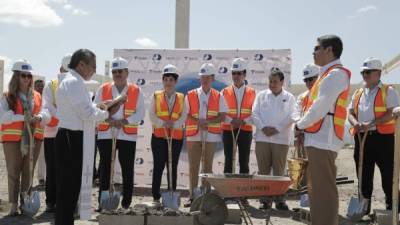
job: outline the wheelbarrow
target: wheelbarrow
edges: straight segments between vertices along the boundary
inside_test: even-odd
[[[241,211],[241,215],[246,224],[253,224],[246,209],[241,203],[243,199],[259,199],[267,197],[276,197],[285,195],[291,185],[291,181],[289,177],[277,176],[255,175],[239,174],[200,174],[200,177],[206,180],[215,189],[218,194],[208,192],[193,201],[190,211],[194,218],[195,224],[208,225],[220,225],[224,223],[228,215],[228,211],[226,203],[228,200],[237,202]],[[269,221],[269,217],[267,217],[267,224]]]

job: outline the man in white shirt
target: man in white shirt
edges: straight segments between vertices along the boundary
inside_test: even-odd
[[[112,151],[112,137],[117,139],[116,145],[118,158],[122,169],[123,196],[121,206],[125,209],[129,208],[132,198],[134,179],[134,164],[136,148],[136,143],[138,131],[138,126],[145,115],[145,109],[143,92],[136,84],[128,83],[128,77],[129,73],[127,60],[121,57],[117,57],[112,60],[111,64],[112,70],[113,82],[102,85],[97,91],[94,102],[99,103],[117,98],[119,96],[127,95],[127,101],[119,104],[111,108],[110,115],[107,119],[99,124],[97,128],[98,132],[97,144],[100,155],[100,177],[99,200],[101,191],[109,189],[110,183],[111,153]]]
[[[189,161],[190,177],[190,193],[189,202],[184,206],[188,207],[193,199],[193,189],[197,187],[199,170],[202,156],[202,142],[205,142],[204,163],[204,173],[212,173],[213,158],[216,145],[217,142],[221,142],[221,121],[224,120],[227,109],[224,99],[219,92],[211,87],[216,71],[214,66],[210,63],[204,63],[201,67],[199,72],[201,87],[192,90],[187,93],[185,100],[187,114],[186,126],[187,148]],[[211,186],[206,183],[201,185],[208,190]]]
[[[45,185],[46,171],[46,166],[44,152],[44,147],[42,144],[40,151],[37,162],[36,174],[37,176],[38,183],[40,186],[44,186]],[[34,81],[34,90],[41,94],[42,95],[44,87],[44,80],[40,79]],[[43,102],[43,98],[42,96],[42,100]]]
[[[164,90],[156,90],[150,101],[149,115],[152,123],[153,131],[151,141],[151,145],[153,156],[153,165],[152,190],[153,200],[156,206],[160,204],[160,188],[162,176],[165,167],[167,167],[167,172],[168,190],[171,186],[171,191],[175,191],[177,183],[177,170],[179,158],[183,142],[183,128],[187,115],[187,111],[185,108],[184,95],[176,91],[175,87],[179,77],[177,69],[174,65],[168,64],[163,68],[162,79]],[[171,160],[169,157],[168,138],[171,138]],[[172,163],[171,168],[173,173],[170,176],[169,165],[169,159]]]
[[[336,185],[336,170],[335,161],[338,151],[343,147],[344,126],[344,122],[346,118],[346,103],[348,98],[351,72],[341,65],[340,58],[343,48],[342,40],[338,36],[332,35],[326,35],[318,38],[317,43],[314,49],[314,63],[321,68],[321,75],[311,89],[305,109],[305,113],[296,124],[296,131],[304,130],[305,134],[304,141],[309,163],[307,169],[308,192],[310,199],[311,221],[312,225],[338,225],[338,193]]]
[[[81,186],[82,177],[84,124],[86,120],[96,122],[108,118],[109,113],[96,107],[92,102],[88,91],[83,81],[90,80],[96,70],[96,57],[94,53],[87,49],[79,49],[72,55],[69,67],[70,70],[60,84],[56,93],[57,111],[57,116],[59,120],[59,127],[56,138],[57,179],[56,213],[55,220],[55,225],[74,225],[74,219],[73,215],[76,208]],[[107,109],[107,102],[101,105],[103,109]]]
[[[371,198],[373,190],[373,184],[375,164],[377,165],[380,171],[382,180],[382,187],[386,197],[386,210],[392,210],[392,193],[394,144],[395,122],[392,114],[393,108],[399,106],[399,101],[398,96],[394,88],[381,82],[382,63],[379,59],[370,57],[365,60],[361,69],[361,73],[365,83],[363,87],[354,92],[349,108],[349,115],[348,120],[353,127],[351,132],[355,141],[354,158],[356,166],[356,171],[358,174],[359,156],[360,149],[358,135],[355,133],[360,133],[362,138],[366,131],[368,134],[364,147],[363,161],[362,166],[362,182],[361,187],[363,197],[369,200],[368,208],[365,214],[369,214],[371,205]]]
[[[58,120],[56,114],[57,112],[55,96],[58,86],[69,70],[68,65],[70,61],[72,55],[69,54],[63,57],[57,78],[50,81],[44,86],[42,97],[43,105],[42,109],[49,113],[48,118],[52,118],[48,121],[46,121],[46,125],[44,129],[44,155],[46,163],[46,186],[45,190],[46,198],[46,212],[55,212],[56,200],[56,157],[55,138],[57,133],[58,125]]]
[[[233,144],[235,140],[237,142],[240,171],[241,174],[249,174],[249,162],[251,142],[252,142],[253,130],[251,118],[251,112],[256,94],[254,89],[245,85],[246,73],[246,61],[242,58],[237,58],[233,60],[231,69],[232,73],[232,78],[233,84],[225,88],[221,91],[228,109],[227,115],[224,122],[222,123],[225,160],[224,169],[224,173],[237,173],[233,169],[237,165],[232,165],[233,149]],[[237,159],[236,154],[234,157]],[[232,128],[233,130],[233,136],[232,133]]]
[[[272,169],[274,176],[283,176],[285,171],[286,160],[290,142],[290,131],[294,122],[297,117],[295,109],[295,97],[290,93],[283,89],[284,81],[284,74],[277,68],[272,68],[269,77],[269,88],[258,93],[252,109],[253,119],[256,129],[255,139],[256,143],[256,156],[259,170],[259,174],[265,175],[269,175]],[[275,199],[275,207],[279,210],[287,210],[289,209],[283,198]],[[263,200],[260,208],[271,208],[272,203],[271,201]]]

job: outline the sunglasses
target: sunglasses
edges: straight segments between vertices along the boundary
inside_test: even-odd
[[[314,52],[315,52],[321,49],[322,48],[324,47],[319,45],[314,47]]]
[[[309,77],[311,78],[306,78],[302,80],[306,83],[311,82],[315,79],[317,78],[314,77]]]
[[[112,74],[114,74],[123,73],[124,69],[115,69],[117,70],[112,70]]]
[[[242,72],[232,72],[232,75],[241,75],[245,73]]]
[[[19,76],[24,79],[29,78],[27,79],[32,79],[33,75],[32,77],[32,74],[26,73],[20,73],[20,75]]]
[[[379,70],[365,70],[361,72],[361,75],[369,75],[373,72],[377,71]]]

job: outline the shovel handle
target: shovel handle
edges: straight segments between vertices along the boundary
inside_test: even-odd
[[[357,171],[358,169],[358,189],[359,195],[363,200],[364,198],[362,192],[362,177],[363,173],[362,173],[364,154],[364,148],[365,143],[368,133],[368,131],[361,135],[359,131],[357,134],[359,143],[359,153],[358,166]]]
[[[111,133],[112,137],[112,144],[111,161],[110,174],[109,191],[110,193],[114,191],[114,180],[113,182],[114,175],[114,171],[116,155],[116,145],[117,137],[119,132],[117,131],[120,131],[115,129],[117,128],[110,128],[112,129]]]
[[[233,144],[232,157],[232,173],[233,175],[236,171],[236,159],[237,145],[237,141],[240,133],[241,127],[242,126],[239,126],[238,131],[235,137],[233,126],[231,124],[231,132]]]
[[[173,188],[172,181],[173,183],[172,178],[172,160],[172,138],[174,133],[174,129],[172,129],[171,136],[168,135],[169,131],[168,133],[167,128],[164,127],[164,132],[167,140],[168,152],[168,174],[170,183],[169,181],[168,183],[168,187],[171,192]]]
[[[29,153],[29,158],[28,162],[29,164],[29,186],[27,192],[29,195],[32,186],[33,174],[33,166],[34,150],[33,152],[34,144],[34,137],[32,132],[32,128],[30,125],[29,121],[25,121],[25,124],[28,131],[29,139],[29,143],[28,147]]]

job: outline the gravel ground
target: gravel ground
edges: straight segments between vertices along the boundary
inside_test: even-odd
[[[8,211],[6,201],[8,200],[7,189],[7,180],[3,150],[0,148],[0,201],[0,225],[17,225],[36,224],[45,225],[54,224],[53,214],[45,213],[44,210],[45,207],[43,203],[37,216],[33,219],[23,216],[11,217],[7,217],[6,214]],[[339,201],[340,207],[339,212],[340,220],[340,224],[346,225],[355,224],[367,224],[372,223],[366,218],[365,222],[353,223],[347,220],[345,216],[349,199],[356,194],[357,190],[356,183],[339,186]],[[338,176],[347,176],[351,179],[355,178],[354,164],[352,156],[353,152],[351,149],[345,149],[340,152],[337,160],[338,172]],[[272,209],[271,214],[271,222],[275,225],[299,225],[304,223],[292,220],[293,211],[281,212]],[[373,199],[372,209],[384,209],[384,195],[380,186],[381,186],[379,170],[377,168],[376,171],[374,183],[375,190],[373,195]],[[259,204],[256,200],[249,200],[250,206],[249,211],[252,217],[253,222],[258,225],[265,224],[264,214],[263,211],[257,209]],[[96,218],[98,214],[94,212],[91,221],[84,221],[76,220],[74,224],[81,225],[97,225],[98,223]],[[141,196],[134,196],[132,205],[143,202],[150,202],[152,198],[148,196],[139,195]],[[290,208],[298,207],[300,202],[296,199],[289,199],[287,202]],[[40,191],[42,204],[44,201],[45,197],[44,188],[36,188]],[[93,210],[97,207],[96,203],[97,195],[97,189],[93,194],[93,201],[94,203]],[[37,185],[37,180],[34,178],[34,184]],[[181,202],[185,202],[184,197]]]

